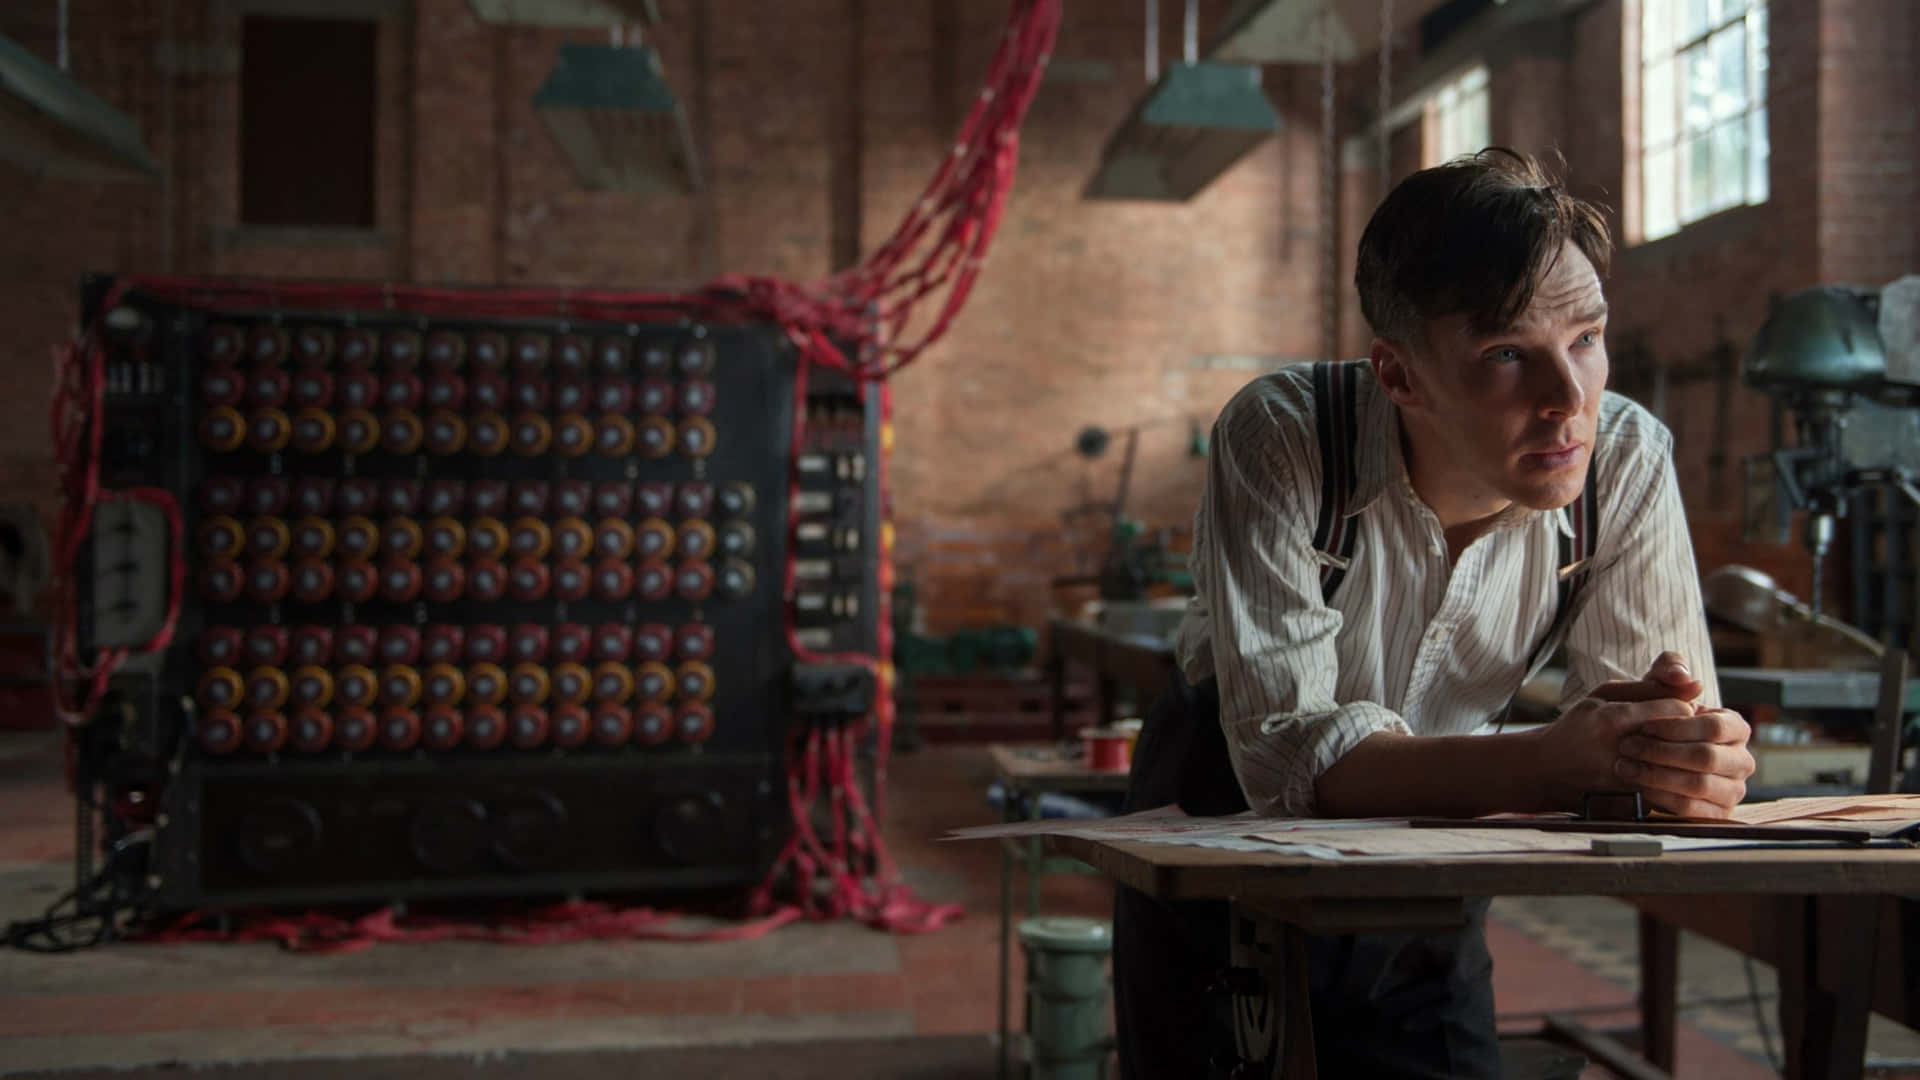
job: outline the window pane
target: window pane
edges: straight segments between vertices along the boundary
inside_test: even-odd
[[[1643,61],[1662,57],[1671,52],[1674,45],[1675,17],[1678,11],[1677,5],[1659,0],[1642,0],[1642,36],[1641,45]]]
[[[1684,130],[1689,133],[1702,132],[1711,126],[1713,95],[1717,82],[1713,68],[1712,54],[1708,48],[1701,46],[1688,51],[1681,57],[1685,67]]]
[[[1474,94],[1462,105],[1464,152],[1476,152],[1490,143],[1489,98],[1484,89]]]
[[[1713,152],[1713,190],[1711,202],[1712,211],[1717,211],[1738,205],[1745,199],[1745,173],[1747,150],[1747,121],[1741,116],[1714,129],[1712,136]]]
[[[1489,81],[1488,71],[1483,67],[1475,67],[1467,72],[1460,80],[1460,87],[1463,94],[1469,94],[1486,88]]]
[[[1686,13],[1680,36],[1682,43],[1695,39],[1706,33],[1718,20],[1718,4],[1711,0],[1680,0]],[[1662,0],[1650,0],[1657,5]]]
[[[1679,219],[1689,223],[1711,213],[1712,169],[1711,138],[1705,134],[1692,137],[1683,144],[1682,167],[1685,173],[1681,191]]]
[[[1643,176],[1643,235],[1649,241],[1670,234],[1678,228],[1675,212],[1675,153],[1670,147],[1653,151],[1646,155]]]
[[[1642,143],[1647,148],[1666,145],[1675,138],[1674,123],[1675,106],[1673,78],[1675,63],[1671,60],[1662,60],[1645,69],[1642,87]]]
[[[1768,67],[1768,13],[1765,4],[1757,4],[1748,15],[1746,23],[1749,36],[1752,42],[1751,63],[1755,75],[1754,92],[1756,100],[1763,100],[1766,90],[1766,74]]]
[[[1711,37],[1709,44],[1717,81],[1714,98],[1714,115],[1716,119],[1723,119],[1744,111],[1748,105],[1746,67],[1747,56],[1744,23],[1737,23]]]
[[[1767,201],[1770,196],[1770,162],[1769,139],[1767,127],[1767,109],[1763,106],[1755,109],[1747,118],[1749,126],[1748,141],[1748,163],[1745,198],[1748,203],[1758,204]]]
[[[1722,21],[1735,18],[1747,11],[1749,5],[1748,0],[1721,0],[1721,6],[1720,17]]]

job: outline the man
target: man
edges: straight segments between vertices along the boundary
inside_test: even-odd
[[[1601,213],[1567,193],[1529,157],[1495,149],[1408,177],[1379,206],[1360,241],[1355,283],[1373,335],[1368,359],[1347,377],[1298,367],[1260,378],[1238,393],[1217,419],[1191,563],[1196,591],[1178,640],[1184,683],[1153,711],[1134,762],[1129,809],[1178,803],[1191,813],[1347,817],[1578,810],[1584,792],[1638,790],[1652,809],[1721,818],[1741,799],[1753,767],[1744,720],[1719,706],[1706,627],[1666,429],[1641,407],[1605,391],[1607,309],[1601,284],[1611,248]],[[1322,1076],[1492,1077],[1499,1071],[1481,901],[1466,931],[1448,934],[1309,938],[1309,971]],[[1219,977],[1229,962],[1225,904],[1165,904],[1123,888],[1116,905],[1116,1002],[1123,1077],[1151,1080],[1228,1075],[1238,1064]],[[1569,668],[1562,713],[1550,726],[1488,735],[1534,663],[1563,644]]]

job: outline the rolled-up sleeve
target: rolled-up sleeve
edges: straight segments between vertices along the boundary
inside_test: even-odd
[[[1215,424],[1206,487],[1195,522],[1193,568],[1196,590],[1208,624],[1212,662],[1220,693],[1222,723],[1230,756],[1247,802],[1258,814],[1312,816],[1317,778],[1362,740],[1380,731],[1408,732],[1401,715],[1373,701],[1336,702],[1339,667],[1337,641],[1343,616],[1321,600],[1321,555],[1311,544],[1318,504],[1317,453],[1299,422],[1275,414],[1272,404],[1251,387],[1232,400]]]
[[[1671,453],[1671,437],[1648,418],[1649,429],[1637,438],[1618,473],[1623,489],[1611,502],[1619,508],[1615,533],[1599,537],[1599,561],[1569,632],[1567,643],[1569,675],[1563,694],[1563,708],[1610,680],[1640,680],[1661,651],[1678,651],[1705,688],[1698,704],[1716,708],[1721,702],[1696,563]]]

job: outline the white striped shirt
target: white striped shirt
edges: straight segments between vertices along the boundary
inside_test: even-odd
[[[1180,629],[1177,650],[1189,682],[1218,677],[1225,739],[1248,804],[1264,815],[1312,816],[1317,777],[1361,741],[1379,731],[1434,735],[1474,733],[1497,717],[1519,687],[1536,646],[1549,633],[1558,605],[1559,534],[1571,528],[1568,512],[1511,508],[1450,567],[1441,524],[1411,487],[1402,453],[1398,412],[1367,370],[1360,375],[1354,497],[1348,509],[1359,525],[1357,548],[1331,606],[1322,601],[1320,569],[1326,557],[1312,546],[1322,478],[1310,368],[1302,364],[1253,381],[1229,402],[1214,425],[1207,484],[1196,518],[1190,566],[1196,590]],[[1565,643],[1569,670],[1563,706],[1610,679],[1640,679],[1661,650],[1677,650],[1706,688],[1700,703],[1717,706],[1719,698],[1698,579],[1672,461],[1672,436],[1649,412],[1610,392],[1601,406],[1591,459],[1600,524],[1587,582]]]

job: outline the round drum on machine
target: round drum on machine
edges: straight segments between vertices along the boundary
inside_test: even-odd
[[[554,745],[563,749],[575,749],[586,743],[591,731],[591,718],[584,707],[571,703],[563,703],[555,706],[551,711],[551,738]]]
[[[359,751],[367,749],[373,745],[378,735],[375,718],[369,709],[355,705],[336,710],[334,717],[334,737],[333,744],[336,748],[347,751]]]
[[[459,711],[446,705],[431,705],[423,713],[421,742],[432,750],[449,750],[459,745],[465,734],[464,718]]]
[[[294,749],[306,753],[317,753],[326,749],[331,740],[333,732],[332,716],[318,707],[304,707],[297,710],[293,716],[290,725],[289,740]]]
[[[648,702],[635,707],[632,711],[632,740],[643,746],[659,746],[671,739],[673,728],[673,716],[664,704]]]

